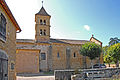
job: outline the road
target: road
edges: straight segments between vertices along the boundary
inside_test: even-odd
[[[55,80],[55,77],[53,76],[39,76],[27,77],[17,76],[17,80]]]

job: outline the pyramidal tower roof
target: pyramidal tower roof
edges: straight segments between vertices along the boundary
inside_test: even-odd
[[[43,6],[42,7],[38,13],[36,14],[46,16],[50,16],[46,11]]]

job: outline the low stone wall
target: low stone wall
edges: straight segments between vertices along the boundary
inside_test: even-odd
[[[78,74],[82,74],[82,79],[88,78],[95,78],[99,77],[103,78],[107,78],[111,77],[116,74],[120,73],[120,68],[106,68],[108,69],[104,68],[106,69],[80,69],[78,70]],[[55,80],[71,80],[71,76],[76,74],[75,70],[55,70]],[[91,80],[93,79],[89,79]]]
[[[74,75],[74,70],[55,70],[55,80],[71,80],[71,75]]]

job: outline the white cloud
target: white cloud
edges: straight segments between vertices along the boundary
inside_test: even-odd
[[[86,25],[84,25],[84,28],[88,31],[90,31],[90,26]]]

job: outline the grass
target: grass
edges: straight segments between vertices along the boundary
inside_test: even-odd
[[[44,74],[49,75],[54,75],[54,72],[52,71],[48,72],[44,72]]]

